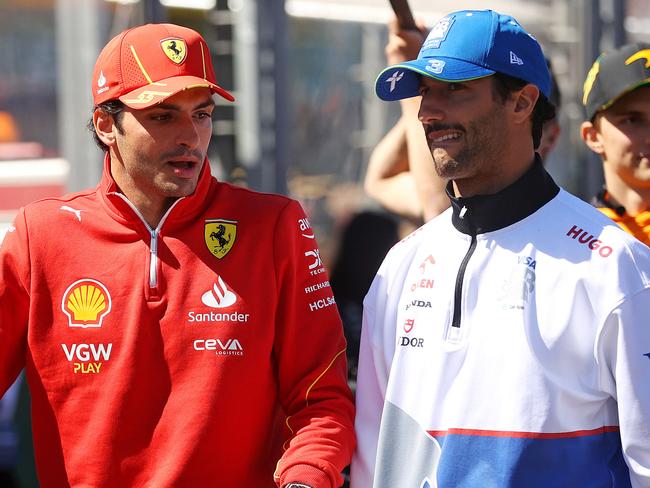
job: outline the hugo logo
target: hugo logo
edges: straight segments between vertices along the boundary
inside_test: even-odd
[[[602,245],[602,241],[598,240],[591,234],[575,225],[565,234],[582,244],[586,244],[591,251],[598,251],[598,254],[602,257],[607,257],[614,251],[610,246]]]

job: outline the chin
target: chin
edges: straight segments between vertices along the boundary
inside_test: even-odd
[[[162,191],[169,197],[178,198],[185,197],[191,195],[195,191],[196,187],[196,182],[191,184],[187,184],[181,185],[176,184],[170,185]]]

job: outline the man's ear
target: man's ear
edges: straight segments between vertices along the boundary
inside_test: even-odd
[[[115,133],[117,130],[113,116],[100,109],[95,109],[93,116],[93,123],[97,135],[102,142],[111,148],[115,143]]]
[[[514,95],[514,109],[513,113],[515,118],[515,121],[520,123],[529,119],[532,115],[536,103],[539,97],[539,90],[535,85],[527,84]]]
[[[602,155],[604,151],[603,145],[600,139],[600,135],[598,130],[594,124],[590,121],[586,121],[581,124],[580,131],[581,136],[587,147],[597,154]]]

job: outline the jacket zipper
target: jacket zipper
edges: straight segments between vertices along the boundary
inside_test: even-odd
[[[115,193],[121,198],[130,206],[145,226],[149,233],[151,238],[150,243],[150,256],[149,279],[149,285],[150,289],[155,289],[158,285],[157,265],[158,261],[158,240],[162,226],[173,208],[183,197],[180,198],[175,201],[166,212],[161,219],[156,229],[152,229],[140,212],[128,199],[126,196],[120,193]]]
[[[470,259],[473,254],[477,244],[476,231],[472,221],[468,219],[470,226],[470,232],[471,240],[470,245],[460,265],[456,279],[454,294],[454,308],[451,326],[455,328],[454,330],[456,334],[460,331],[461,321],[462,287],[463,288],[464,275],[466,271],[467,265]],[[461,219],[467,218],[468,209],[465,205],[461,210],[459,215]]]

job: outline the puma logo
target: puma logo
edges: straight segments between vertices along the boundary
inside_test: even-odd
[[[68,206],[64,205],[60,207],[60,211],[61,210],[73,213],[76,217],[79,222],[83,221],[82,220],[81,214],[82,210],[78,210]]]

